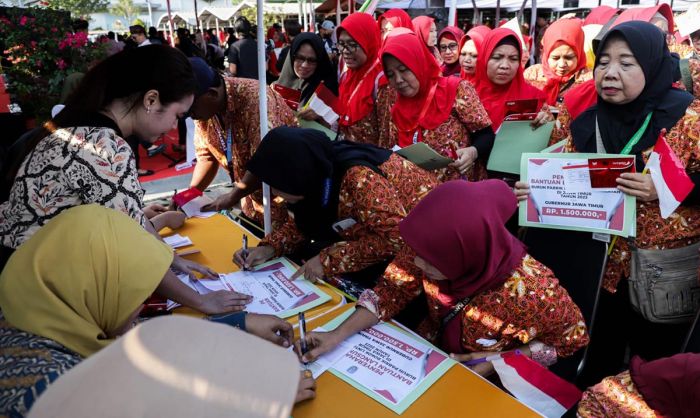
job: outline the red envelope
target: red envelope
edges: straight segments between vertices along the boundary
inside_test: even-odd
[[[181,192],[174,195],[173,200],[178,208],[183,206],[190,201],[204,194],[201,191],[195,188],[191,188],[182,192]]]
[[[633,156],[627,157],[601,158],[590,159],[588,164],[591,184],[591,188],[616,188],[617,184],[616,179],[623,173],[629,172],[630,173],[635,172],[635,160]]]

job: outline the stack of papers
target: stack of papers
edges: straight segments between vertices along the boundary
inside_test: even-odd
[[[425,143],[419,142],[398,150],[397,149],[396,153],[424,169],[429,171],[444,168],[455,161],[438,153]]]
[[[179,235],[180,234],[176,234],[171,236],[163,238],[163,241],[174,249],[192,245],[192,241],[188,237]]]
[[[337,110],[338,107],[337,98],[323,83],[320,83],[316,90],[305,106],[305,108],[313,109],[316,114],[324,119],[326,123],[332,126],[339,118]]]

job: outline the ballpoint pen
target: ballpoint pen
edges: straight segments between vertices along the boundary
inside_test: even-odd
[[[247,271],[249,269],[245,266],[245,262],[249,253],[248,248],[248,238],[246,234],[243,234],[242,241],[242,249],[241,256],[243,261],[243,265],[242,267],[243,271]]]
[[[305,316],[303,312],[299,312],[298,316],[300,336],[300,347],[302,358],[306,353],[308,349],[307,344],[305,339],[306,335],[306,327]]]

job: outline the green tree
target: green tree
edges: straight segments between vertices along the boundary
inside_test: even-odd
[[[113,14],[119,16],[124,17],[126,22],[132,22],[134,17],[136,17],[139,13],[139,8],[134,5],[133,0],[118,0],[118,2],[111,7],[109,11]]]
[[[105,11],[109,3],[109,0],[47,0],[48,6],[50,8],[69,11],[75,19],[75,17],[87,18],[90,14]]]
[[[257,7],[245,7],[240,10],[240,15],[248,19],[251,24],[257,24]],[[283,17],[281,14],[267,13],[263,13],[264,23],[264,27],[265,29],[269,27],[274,23],[280,23],[283,21]]]

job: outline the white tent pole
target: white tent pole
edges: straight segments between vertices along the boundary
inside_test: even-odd
[[[266,50],[264,20],[264,0],[257,0],[257,48],[259,91],[259,103],[260,129],[261,141],[268,132],[268,118],[267,95],[266,72]],[[263,184],[264,225],[265,235],[272,233],[271,212],[271,198],[269,185]]]
[[[302,24],[303,22],[303,30],[304,32],[308,31],[308,17],[306,9],[306,1],[304,0],[299,0],[300,2],[300,12],[302,13],[303,19]]]
[[[304,17],[303,4],[303,0],[298,0],[299,9],[298,20],[299,24],[304,25]]]
[[[448,23],[450,25],[457,25],[456,18],[457,11],[456,8],[457,4],[457,0],[450,0],[449,6]]]
[[[496,3],[496,12],[494,26],[495,27],[497,28],[499,24],[500,20],[500,0],[497,0]]]
[[[218,39],[220,30],[219,23],[219,18],[215,16],[215,20],[216,36]]]
[[[170,0],[166,0],[167,11],[168,17],[169,27],[169,31],[171,42],[172,47],[175,47],[175,40],[173,32],[173,22],[172,18]]]
[[[315,33],[316,32],[315,11],[314,6],[312,0],[308,0],[309,12],[309,23],[311,27],[311,32]]]
[[[336,26],[339,26],[341,23],[341,10],[342,12],[341,4],[341,0],[336,0]],[[349,1],[353,1],[355,0],[351,0]]]
[[[481,22],[481,18],[480,20],[479,15],[480,13],[475,0],[472,0],[473,10],[473,17],[472,22],[474,25],[482,23]]]
[[[537,47],[536,43],[537,43],[536,33],[535,28],[536,30],[537,14],[537,0],[532,0],[531,5],[530,33],[531,43],[530,60],[530,64],[533,65],[535,64]]]

